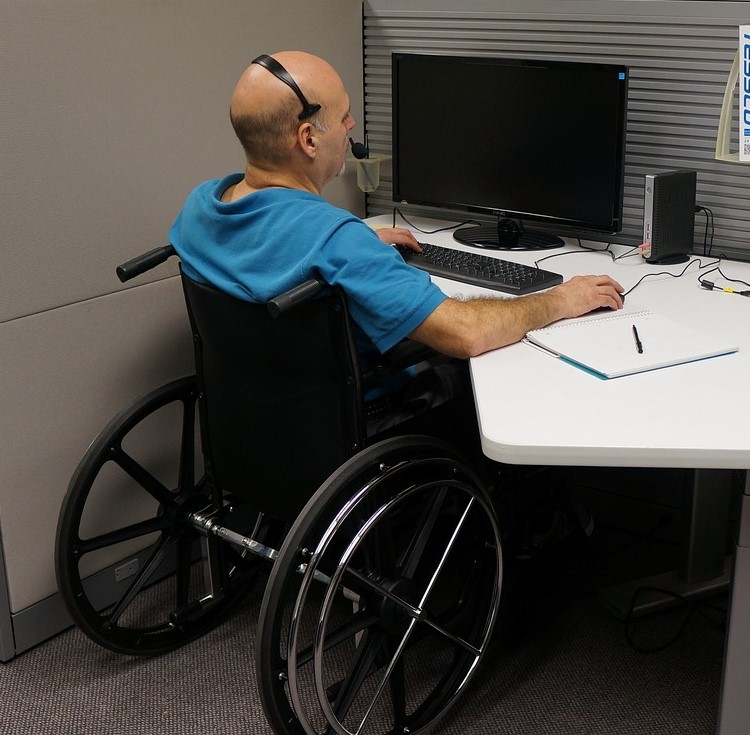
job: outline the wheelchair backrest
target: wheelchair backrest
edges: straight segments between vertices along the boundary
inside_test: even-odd
[[[255,508],[281,519],[292,520],[326,477],[365,444],[361,379],[345,298],[336,292],[303,302],[274,319],[265,304],[253,304],[228,295],[212,287],[198,283],[181,274],[194,341],[203,448],[207,474],[219,488],[235,494]]]

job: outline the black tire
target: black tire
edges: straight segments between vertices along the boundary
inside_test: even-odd
[[[200,636],[219,624],[248,592],[255,569],[242,554],[215,538],[203,538],[188,520],[190,513],[203,509],[222,511],[228,502],[197,477],[202,475],[200,445],[197,428],[197,394],[194,376],[172,382],[152,392],[114,418],[91,445],[73,475],[59,516],[55,554],[55,565],[59,590],[75,623],[94,641],[112,651],[135,655],[156,655],[170,651]]]
[[[502,579],[502,553],[495,511],[478,477],[449,446],[432,438],[411,436],[385,440],[357,454],[329,477],[299,515],[286,538],[270,576],[261,607],[255,668],[264,711],[277,735],[317,735],[334,731],[342,735],[361,731],[400,734],[425,732],[445,714],[463,691],[487,649],[497,615]]]

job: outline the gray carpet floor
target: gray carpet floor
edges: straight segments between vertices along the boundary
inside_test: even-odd
[[[724,641],[719,615],[706,605],[703,611],[681,609],[639,619],[627,637],[625,625],[607,613],[597,601],[596,590],[603,576],[601,558],[587,552],[538,581],[536,593],[518,633],[495,645],[461,701],[434,730],[437,735],[487,733],[518,735],[710,735],[716,724]],[[253,648],[261,596],[260,586],[236,615],[210,634],[176,652],[152,660],[123,657],[103,650],[72,629],[0,667],[0,733],[11,735],[97,735],[126,733],[134,735],[250,735],[270,733],[258,701],[253,664]],[[638,551],[643,558],[665,560],[669,556],[652,545]],[[610,556],[606,562],[622,571],[624,559]],[[712,606],[726,604],[720,596],[709,601]],[[662,650],[644,653],[641,648]]]

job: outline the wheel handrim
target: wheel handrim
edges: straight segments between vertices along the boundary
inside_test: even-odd
[[[338,510],[317,545],[293,563],[305,562],[306,572],[295,597],[284,659],[271,657],[274,673],[260,689],[270,719],[285,732],[315,735],[325,731],[348,735],[367,731],[369,714],[360,721],[354,714],[360,703],[352,704],[359,694],[346,691],[350,683],[352,691],[363,680],[370,686],[368,667],[384,673],[380,689],[393,711],[389,732],[419,732],[428,728],[450,708],[465,688],[486,648],[496,618],[501,580],[501,551],[496,519],[480,485],[476,490],[473,473],[452,477],[456,462],[439,459],[442,475],[432,481],[404,489],[389,500],[369,509],[369,525],[362,527],[361,535],[337,553],[335,563],[325,557],[329,547],[333,546],[336,528],[343,526],[367,500],[367,490],[384,481],[376,476]],[[465,629],[470,642],[445,633],[438,624],[430,628],[423,613],[413,616],[411,627],[420,632],[406,635],[400,650],[391,630],[384,630],[380,614],[373,611],[373,597],[387,598],[390,584],[400,605],[408,609],[400,595],[407,589],[406,597],[430,598],[430,591],[426,587],[414,592],[396,579],[383,582],[363,594],[366,583],[351,576],[351,563],[377,532],[376,528],[402,506],[421,505],[424,497],[447,486],[442,516],[437,512],[436,517],[446,518],[453,513],[452,503],[459,494],[464,498],[463,511],[472,517],[472,524],[483,527],[489,546],[483,579],[493,592],[482,604],[482,620]],[[434,642],[423,628],[437,631],[434,636],[450,640],[449,665],[436,676],[437,688],[414,701],[409,681],[416,652]],[[328,675],[326,666],[337,653],[337,645],[347,645],[351,651],[357,638],[363,642],[369,635],[370,641],[362,645],[360,670],[355,663],[340,681]],[[311,602],[314,634],[303,642],[299,632],[304,626],[300,608],[307,606],[316,576],[330,578],[319,607]],[[335,601],[348,588],[351,597],[371,598],[349,620],[339,624],[334,615]],[[454,620],[460,619],[462,601],[451,614]],[[288,697],[293,719],[287,711],[281,697]],[[404,561],[403,568],[408,576],[415,574]],[[311,709],[310,698],[313,689],[317,705]],[[382,663],[387,649],[391,651],[387,663]],[[265,629],[269,622],[262,616],[261,627]],[[455,652],[458,645],[464,646],[460,655]],[[289,678],[285,686],[276,680]],[[260,658],[269,656],[261,650]]]

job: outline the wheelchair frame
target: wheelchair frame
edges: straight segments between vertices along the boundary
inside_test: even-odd
[[[259,617],[255,662],[260,697],[268,722],[278,735],[303,735],[424,732],[434,726],[463,693],[488,648],[498,614],[503,573],[502,546],[496,511],[486,487],[461,454],[440,439],[418,435],[398,436],[358,448],[316,489],[307,489],[308,502],[292,520],[271,516],[215,482],[198,422],[207,399],[193,375],[157,389],[117,415],[89,447],[72,478],[59,518],[55,560],[59,589],[75,622],[92,640],[110,650],[131,655],[159,655],[198,638],[225,620],[247,596],[257,580],[268,574]],[[270,311],[284,320],[323,288],[319,282],[309,282],[270,303]],[[175,254],[171,246],[149,252],[117,268],[123,282],[150,269]],[[140,435],[150,423],[178,434],[177,446],[166,452],[153,447],[151,429]],[[92,589],[91,579],[115,571],[114,593],[104,598]]]

